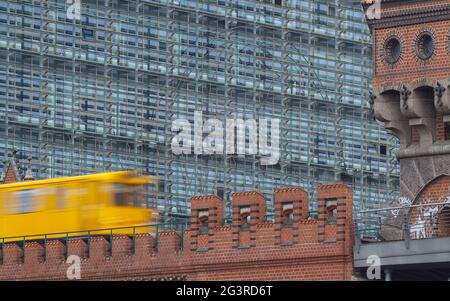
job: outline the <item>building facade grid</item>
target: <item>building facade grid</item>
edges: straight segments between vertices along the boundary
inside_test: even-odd
[[[70,19],[67,14],[70,4],[56,0],[2,0],[0,7],[0,158],[7,158],[13,149],[31,157],[35,178],[57,177],[112,170],[137,169],[156,175],[160,179],[157,203],[149,204],[159,208],[161,214],[189,216],[190,197],[194,195],[217,194],[227,202],[226,213],[230,214],[231,191],[260,190],[270,200],[274,187],[301,186],[313,193],[320,183],[342,181],[354,187],[355,206],[359,209],[373,207],[396,198],[399,182],[399,171],[394,154],[398,143],[373,121],[368,94],[372,72],[372,53],[371,40],[361,7],[340,1],[281,1],[211,0],[205,1],[153,0],[81,0],[81,19]],[[257,156],[217,155],[173,155],[170,146],[174,134],[171,130],[172,121],[179,118],[193,119],[194,111],[201,111],[206,118],[277,118],[281,120],[279,165],[261,166]]]

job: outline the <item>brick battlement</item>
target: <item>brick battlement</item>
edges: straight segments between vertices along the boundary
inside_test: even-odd
[[[0,265],[0,280],[66,280],[66,273],[71,264],[66,262],[66,256],[76,255],[81,258],[81,280],[131,280],[176,279],[199,280],[350,280],[352,276],[352,194],[350,189],[341,183],[333,186],[327,185],[319,187],[318,220],[310,220],[307,215],[308,195],[302,188],[277,189],[274,193],[275,222],[266,223],[262,218],[265,214],[265,200],[262,194],[255,192],[233,193],[233,222],[229,225],[223,225],[223,201],[216,196],[192,197],[192,207],[191,228],[181,233],[174,231],[160,231],[156,241],[156,234],[138,234],[134,238],[126,235],[113,235],[111,243],[108,236],[97,236],[90,239],[73,238],[68,240],[50,240],[45,243],[34,241],[25,242],[23,249],[21,243],[6,243],[3,248],[3,261]]]

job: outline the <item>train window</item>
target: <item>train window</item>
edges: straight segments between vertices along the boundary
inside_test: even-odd
[[[66,206],[66,188],[64,187],[57,187],[56,190],[56,209],[64,209]]]
[[[24,214],[33,212],[37,211],[36,205],[35,203],[36,191],[34,190],[21,190],[23,191],[18,191],[14,192],[16,199],[17,204],[15,210],[14,210],[16,214]]]
[[[144,185],[133,185],[115,184],[114,191],[114,198],[116,206],[137,207],[147,207],[147,187]]]
[[[132,193],[127,185],[117,184],[116,184],[114,188],[114,195],[115,205],[118,206],[132,206]]]

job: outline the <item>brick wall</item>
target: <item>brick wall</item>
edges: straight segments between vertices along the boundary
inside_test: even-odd
[[[377,18],[370,18],[374,15],[367,14],[369,26],[373,37],[374,72],[372,97],[375,116],[379,123],[400,140],[400,146],[397,156],[400,162],[400,195],[412,201],[417,200],[419,192],[436,177],[443,174],[450,174],[450,103],[448,106],[450,83],[448,82],[450,71],[450,0],[432,0],[412,1],[382,0],[379,6],[381,13]],[[366,12],[374,12],[375,0],[361,0]],[[398,49],[400,49],[400,60],[395,59]],[[398,40],[392,44],[386,42]],[[421,40],[424,36],[429,38]]]
[[[44,242],[25,242],[23,257],[21,243],[8,243],[3,246],[2,262],[0,266],[0,280],[29,280],[34,279],[65,280],[67,270],[70,265],[65,259],[67,247],[67,255],[78,255],[81,259],[81,279],[87,280],[98,279],[130,280],[137,279],[238,280],[350,280],[352,276],[352,194],[350,188],[342,184],[320,186],[318,191],[319,201],[319,215],[318,220],[308,218],[307,212],[308,204],[307,192],[299,188],[288,188],[275,191],[275,223],[264,222],[265,206],[264,196],[256,192],[237,193],[233,195],[233,224],[223,226],[223,202],[218,197],[210,196],[193,198],[192,222],[194,226],[185,232],[182,241],[178,233],[172,231],[160,232],[158,236],[158,253],[155,247],[155,236],[151,234],[140,234],[135,237],[133,249],[133,239],[125,235],[114,235],[112,241],[112,250],[110,255],[108,237],[95,237],[90,240],[88,257],[86,241],[81,239],[70,239],[66,245],[64,240],[46,241],[44,259]],[[208,220],[207,232],[199,226],[205,222],[205,215]],[[242,216],[249,221],[250,225],[243,227]],[[249,206],[250,210],[240,210]],[[245,218],[249,214],[250,218]]]
[[[435,80],[447,78],[450,71],[450,57],[448,54],[448,33],[450,21],[440,21],[431,23],[403,26],[393,28],[375,29],[374,41],[375,65],[375,75],[373,79],[373,85],[378,86],[384,84],[389,84],[393,85],[408,82],[414,81],[423,77],[437,79]],[[417,60],[414,52],[416,35],[423,30],[429,30],[435,34],[436,38],[436,53],[432,59],[425,63]],[[399,36],[403,43],[402,56],[398,64],[391,66],[385,63],[383,58],[380,58],[385,41],[392,34]]]
[[[445,131],[445,125],[442,114],[437,114],[436,119],[436,134],[438,141],[446,141],[448,137]]]
[[[404,213],[389,216],[382,230],[383,239],[400,239],[404,234],[403,226],[409,226],[411,238],[416,239],[445,236],[450,235],[450,154],[450,106],[446,107],[448,98],[446,93],[450,88],[448,80],[450,72],[450,0],[423,0],[417,1],[383,0],[377,5],[374,0],[362,0],[373,38],[374,72],[373,84],[374,90],[371,99],[376,119],[392,134],[400,139],[400,148],[397,155],[400,162],[400,195],[415,205],[428,205],[411,208],[408,212],[408,225],[404,225]],[[424,41],[419,37],[427,37]]]
[[[381,20],[367,20],[372,27],[372,31],[374,50],[374,72],[373,85],[376,87],[385,84],[394,85],[414,81],[422,78],[437,79],[447,78],[450,71],[449,40],[449,35],[450,21],[439,17],[450,4],[450,0],[426,0],[422,1],[382,1],[381,6]],[[425,62],[417,59],[415,52],[415,43],[417,35],[424,30],[428,30],[433,33],[436,38],[435,44],[436,48],[434,56],[429,60]],[[384,43],[390,35],[395,35],[401,40],[402,44],[401,58],[399,62],[393,65],[387,64],[384,59],[383,54]],[[426,11],[432,11],[424,16],[417,17],[420,13]],[[373,3],[373,0],[364,0],[361,2]],[[434,15],[436,18],[428,18]],[[411,20],[410,24],[407,20]]]

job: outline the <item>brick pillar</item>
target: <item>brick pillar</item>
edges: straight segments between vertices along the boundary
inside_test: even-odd
[[[208,196],[196,196],[191,198],[191,230],[195,232],[191,237],[191,250],[205,251],[213,249],[212,245],[214,242],[214,227],[223,225],[224,208],[224,204],[222,199],[214,195],[210,195]]]
[[[318,212],[319,242],[329,241],[330,242],[334,241],[339,242],[345,241],[347,243],[351,244],[352,240],[352,191],[350,187],[344,184],[333,184],[329,185],[321,185],[318,189]]]
[[[261,193],[254,191],[249,192],[232,193],[232,217],[233,223],[232,228],[234,237],[233,241],[237,243],[235,247],[254,247],[255,243],[257,224],[265,222],[264,218],[266,211],[266,201],[264,197]]]
[[[276,244],[287,245],[298,243],[299,231],[299,222],[302,221],[307,220],[308,216],[309,203],[308,200],[308,193],[300,187],[294,187],[290,188],[286,188],[276,189],[274,195],[275,223],[275,238]],[[291,214],[292,219],[289,218]]]

